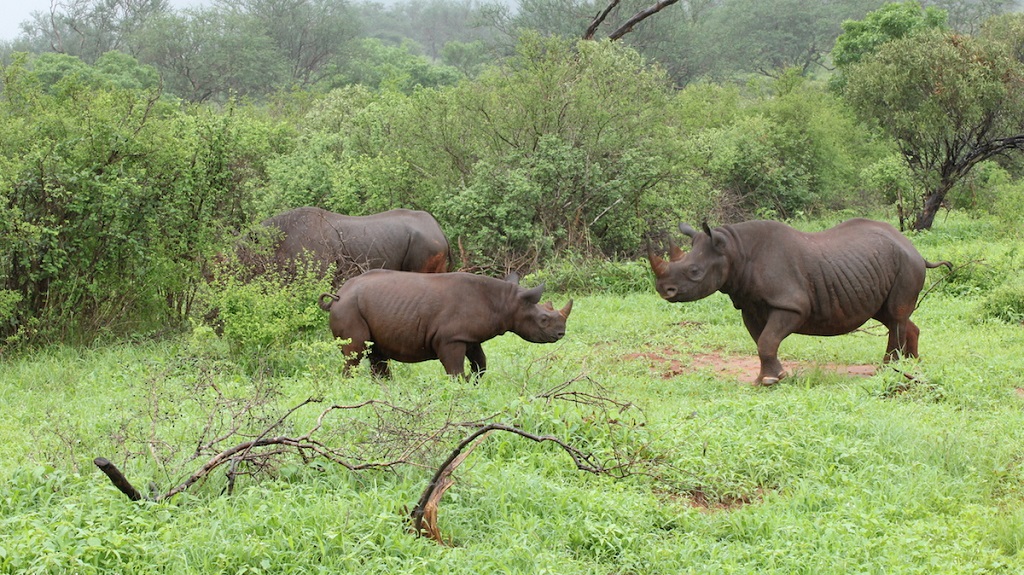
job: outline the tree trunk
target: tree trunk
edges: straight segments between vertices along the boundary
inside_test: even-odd
[[[942,205],[946,195],[954,183],[943,181],[933,190],[929,193],[925,195],[923,205],[921,209],[918,213],[912,228],[914,231],[927,230],[931,229],[938,211]]]

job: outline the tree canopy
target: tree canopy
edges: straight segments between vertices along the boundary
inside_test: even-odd
[[[862,117],[874,122],[895,140],[901,154],[922,190],[913,225],[913,229],[929,229],[948,192],[978,163],[1024,146],[1024,62],[1020,59],[1024,16],[1012,15],[995,20],[978,38],[938,29],[931,29],[884,43],[874,52],[848,68],[844,97]]]

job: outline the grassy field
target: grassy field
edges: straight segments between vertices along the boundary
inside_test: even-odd
[[[755,388],[748,377],[720,368],[756,355],[737,312],[721,294],[693,304],[668,304],[651,291],[578,295],[564,341],[535,346],[508,334],[486,344],[490,370],[480,382],[451,381],[436,362],[395,366],[392,382],[371,381],[365,366],[351,378],[341,377],[338,353],[324,331],[300,336],[270,364],[235,354],[205,330],[173,339],[78,349],[55,347],[0,361],[0,572],[44,573],[826,573],[1021,573],[1024,560],[1024,332],[1012,300],[1020,281],[1019,241],[963,219],[912,239],[928,259],[951,259],[962,268],[928,294],[913,318],[922,329],[920,359],[882,368],[885,333],[876,327],[835,338],[790,337],[782,344],[782,361],[794,374],[773,388]],[[202,438],[229,428],[247,399],[260,398],[241,431],[256,433],[308,397],[324,398],[293,413],[280,427],[297,434],[309,429],[324,406],[377,399],[404,411],[333,413],[323,429],[325,441],[356,459],[386,457],[395,451],[385,442],[457,421],[492,420],[560,438],[621,472],[597,475],[580,471],[559,447],[497,432],[468,456],[440,505],[439,524],[448,546],[410,534],[407,516],[435,469],[467,429],[417,451],[408,466],[353,472],[335,463],[281,456],[267,473],[238,477],[229,496],[223,470],[166,502],[130,502],[91,464],[95,456],[109,457],[140,488],[153,481],[163,493],[200,467],[207,457],[192,457]],[[876,365],[874,376],[847,376],[835,366]],[[927,285],[942,279],[945,270],[932,270]]]

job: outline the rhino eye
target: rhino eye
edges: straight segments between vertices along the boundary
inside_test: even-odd
[[[544,328],[545,328],[549,325],[550,321],[550,317],[546,315],[542,315],[539,320],[539,325]]]
[[[688,269],[688,276],[692,279],[699,279],[702,275],[702,269],[697,265],[691,265]]]

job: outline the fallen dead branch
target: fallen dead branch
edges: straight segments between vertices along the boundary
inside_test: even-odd
[[[308,398],[275,417],[266,417],[262,410],[268,405],[262,399],[236,403],[215,388],[215,409],[225,414],[223,422],[211,413],[195,444],[195,451],[185,462],[206,458],[198,468],[164,492],[151,483],[148,497],[138,490],[112,462],[100,456],[93,461],[119,491],[132,500],[165,501],[208,479],[218,469],[226,469],[227,486],[223,490],[231,495],[237,477],[272,472],[285,457],[299,457],[305,464],[320,457],[353,471],[391,468],[406,465],[436,469],[410,515],[413,532],[444,544],[438,524],[438,508],[443,495],[454,484],[453,473],[484,440],[495,432],[510,433],[534,442],[555,444],[582,472],[619,478],[648,471],[653,462],[648,443],[639,442],[632,431],[644,426],[642,414],[628,423],[621,421],[626,412],[639,412],[632,403],[615,399],[586,375],[579,375],[534,397],[547,403],[564,400],[589,410],[582,415],[591,440],[602,446],[595,452],[584,451],[569,439],[528,431],[515,425],[495,421],[496,415],[473,420],[457,417],[457,401],[441,411],[429,402],[408,408],[381,400],[369,400],[352,404],[335,404],[322,409],[303,434],[281,433],[298,411],[323,401],[316,398]],[[456,436],[463,436],[438,467],[427,462],[437,461]],[[327,422],[333,417],[343,413],[350,414],[345,420]],[[155,456],[155,435],[147,441]]]
[[[498,423],[492,423],[483,426],[464,439],[452,452],[447,459],[438,469],[410,514],[415,532],[442,544],[444,543],[437,522],[438,505],[445,491],[452,485],[451,474],[484,439],[495,431],[505,431],[539,443],[548,442],[554,443],[570,456],[577,469],[594,474],[608,474],[619,467],[607,468],[597,462],[594,454],[586,453],[556,437],[537,435],[510,425]]]

